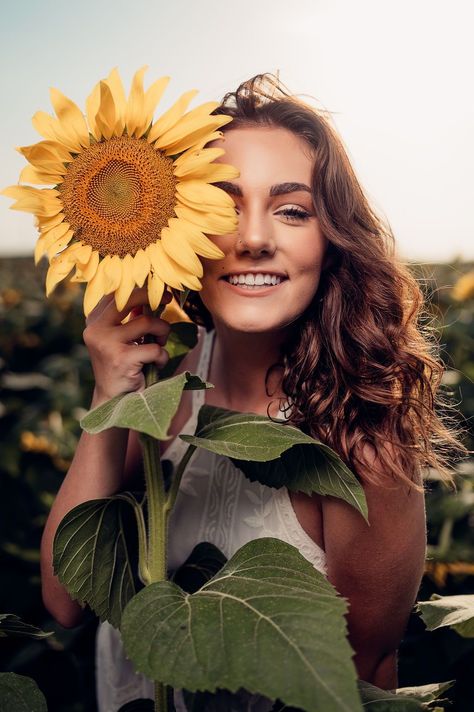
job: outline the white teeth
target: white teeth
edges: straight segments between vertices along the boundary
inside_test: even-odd
[[[227,279],[232,284],[248,287],[268,285],[272,285],[274,286],[278,284],[282,281],[280,277],[275,275],[259,273],[258,274],[248,273],[247,274],[229,275]]]

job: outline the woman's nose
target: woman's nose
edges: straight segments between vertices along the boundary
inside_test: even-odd
[[[240,214],[236,240],[236,250],[237,254],[242,255],[248,254],[252,256],[258,257],[262,255],[270,255],[274,254],[276,247],[271,225],[262,217],[257,215],[244,217]]]

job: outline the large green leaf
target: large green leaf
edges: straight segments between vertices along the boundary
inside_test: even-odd
[[[5,637],[9,636],[14,637],[24,637],[40,639],[53,635],[53,631],[49,632],[46,632],[35,626],[24,622],[15,614],[0,614],[0,637]]]
[[[34,681],[30,678],[10,672],[5,673],[0,673],[0,709],[12,712],[47,712],[46,700]]]
[[[169,438],[168,431],[169,426],[179,406],[183,390],[193,390],[213,387],[196,376],[185,372],[173,377],[162,380],[140,392],[122,394],[91,410],[81,421],[82,428],[90,433],[98,433],[113,427],[129,428],[139,432],[147,434],[159,440],[165,440]]]
[[[154,679],[177,688],[214,691],[219,687],[234,692],[241,688],[302,708],[308,712],[359,712],[361,708],[357,691],[355,670],[351,660],[352,651],[346,639],[346,603],[322,574],[315,569],[294,547],[278,539],[262,538],[244,545],[215,576],[195,594],[187,594],[172,582],[153,583],[138,593],[125,609],[121,629],[126,653],[139,671]]]
[[[433,594],[429,601],[417,602],[417,611],[421,613],[421,616],[428,630],[433,630],[441,627],[448,626],[452,628],[460,635],[467,638],[474,638],[474,594],[443,596],[437,594]]]
[[[258,481],[265,485],[278,488],[284,486],[293,491],[301,491],[309,494],[316,492],[322,495],[330,495],[343,499],[360,511],[367,521],[367,506],[363,488],[355,476],[332,449],[321,442],[303,433],[299,429],[284,422],[274,422],[267,417],[246,413],[240,413],[206,405],[201,407],[195,435],[180,435],[182,439],[194,445],[231,458],[238,468],[252,481]]]
[[[455,681],[450,681],[415,687],[399,688],[393,691],[381,689],[366,682],[358,680],[358,685],[364,710],[371,712],[443,712],[446,699],[441,699],[440,695],[453,685]],[[440,702],[443,706],[439,706]]]
[[[53,564],[55,572],[72,597],[83,603],[88,604],[102,620],[108,620],[114,627],[119,627],[123,608],[135,594],[137,589],[136,573],[138,568],[137,527],[133,506],[139,506],[130,493],[109,498],[88,501],[72,509],[61,522],[55,535]]]

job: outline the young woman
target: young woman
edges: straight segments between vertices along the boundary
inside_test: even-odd
[[[296,546],[349,601],[348,628],[358,677],[386,689],[397,687],[397,652],[424,570],[426,536],[422,467],[435,466],[449,479],[443,446],[460,450],[455,436],[435,413],[436,395],[443,369],[417,322],[423,298],[416,282],[394,254],[391,233],[371,209],[356,178],[342,144],[325,116],[287,93],[270,75],[259,75],[226,96],[217,111],[235,117],[214,145],[226,149],[222,161],[240,169],[240,178],[219,185],[233,197],[239,217],[237,233],[213,238],[226,255],[221,261],[204,261],[203,289],[187,306],[200,325],[199,343],[180,366],[214,383],[214,390],[186,392],[171,428],[172,436],[194,430],[200,404],[206,403],[235,410],[283,417],[335,449],[361,481],[367,498],[370,527],[356,510],[340,499],[275,490],[248,481],[226,458],[197,450],[182,483],[170,527],[169,568],[177,568],[200,540],[213,542],[228,556],[249,540],[274,535]],[[108,496],[126,488],[141,466],[137,436],[119,428],[95,436],[83,434],[46,526],[42,548],[44,603],[62,625],[73,626],[80,620],[81,610],[53,576],[51,564],[53,538],[59,522],[71,508],[86,500]],[[166,364],[169,327],[162,319],[140,315],[124,326],[121,322],[127,312],[147,302],[144,290],[136,290],[123,313],[118,313],[112,298],[104,298],[90,316],[84,333],[96,379],[93,407],[119,393],[143,388],[142,366],[146,363]],[[98,635],[98,689],[100,712],[111,712],[133,698],[152,695],[150,683],[134,673],[121,648],[118,633],[104,623]],[[178,462],[184,443],[177,438],[162,444],[163,457]],[[157,344],[133,344],[143,334],[154,334]],[[269,709],[264,700],[256,699],[254,709]]]

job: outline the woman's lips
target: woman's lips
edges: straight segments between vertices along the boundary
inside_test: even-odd
[[[281,280],[281,282],[275,285],[270,285],[266,284],[262,285],[243,285],[239,284],[237,285],[230,283],[227,279],[223,278],[220,280],[229,288],[240,295],[249,297],[264,296],[268,295],[273,292],[276,292],[287,280],[287,278]]]

